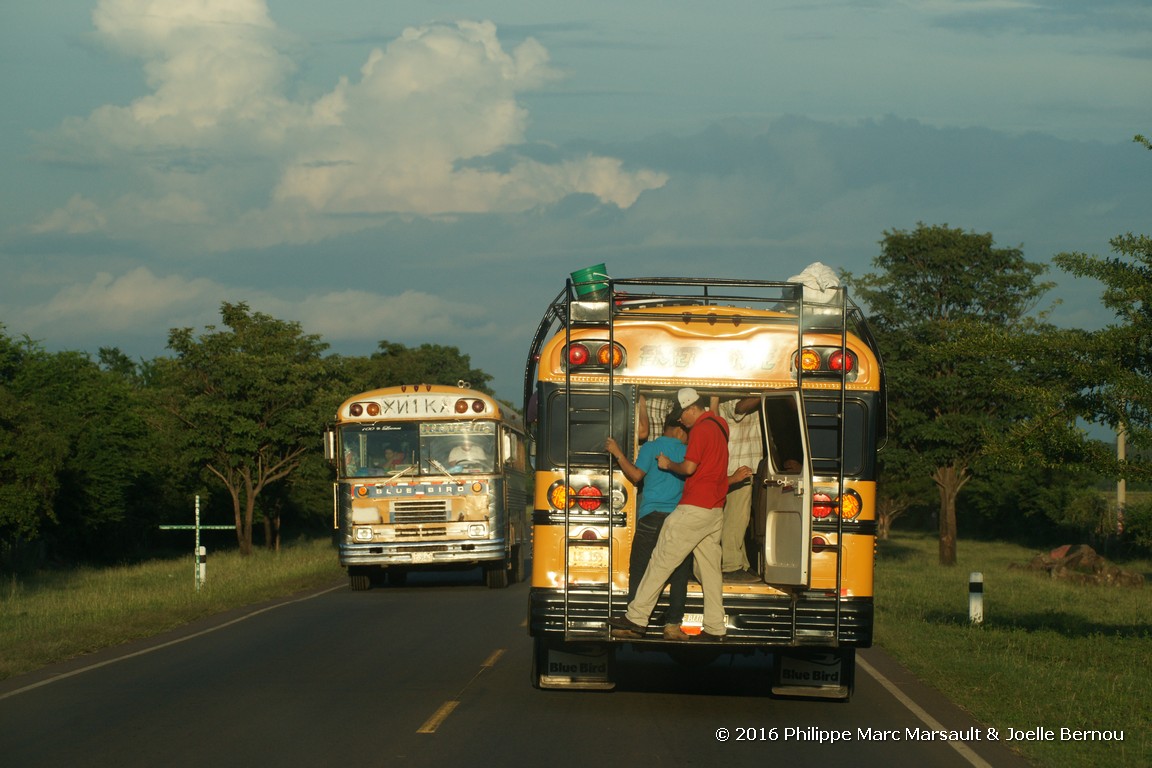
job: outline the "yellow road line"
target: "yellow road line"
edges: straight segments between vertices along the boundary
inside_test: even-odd
[[[438,728],[457,706],[461,702],[453,700],[445,702],[437,710],[416,732],[428,734],[435,733]]]

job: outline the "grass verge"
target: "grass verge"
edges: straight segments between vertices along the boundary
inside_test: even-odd
[[[329,539],[298,542],[284,547],[280,553],[258,550],[246,558],[233,551],[214,555],[207,562],[205,579],[198,592],[195,587],[195,565],[191,556],[109,568],[86,568],[44,573],[23,581],[13,577],[0,586],[0,649],[0,680],[57,662],[175,628],[199,618],[339,581],[343,573]]]
[[[894,533],[892,540],[880,543],[876,571],[876,643],[989,727],[997,728],[1003,740],[1011,729],[1025,732],[1039,728],[1054,732],[1054,741],[1024,741],[1014,745],[1028,760],[1049,768],[1091,765],[1097,768],[1152,765],[1152,702],[1147,694],[1152,687],[1152,627],[1148,619],[1148,589],[1072,585],[1036,572],[1009,568],[1027,564],[1037,552],[1008,543],[960,542],[957,567],[939,567],[937,542],[933,537]],[[983,623],[975,626],[968,621],[968,581],[970,572],[981,572],[984,579]],[[1062,730],[1123,732],[1123,741],[1084,741],[1061,738]],[[1152,563],[1124,563],[1129,568],[1148,574]]]

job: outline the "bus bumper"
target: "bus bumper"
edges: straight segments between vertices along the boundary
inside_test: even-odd
[[[472,540],[411,543],[367,544],[339,544],[339,559],[342,566],[374,565],[379,566],[392,566],[472,564],[505,559],[507,552],[506,542],[502,539],[478,541]]]
[[[794,596],[741,593],[724,595],[727,632],[724,643],[748,651],[747,646],[764,648],[827,647],[850,646],[864,648],[872,645],[874,611],[872,598],[842,598],[808,593]],[[564,591],[535,587],[530,590],[529,633],[534,637],[557,636],[572,640],[608,639],[607,616],[623,614],[627,603],[627,594],[622,592],[612,594],[610,611],[608,593],[602,590],[569,590],[566,604]],[[662,595],[649,620],[648,634],[654,642],[662,642],[662,616],[668,600]],[[703,606],[700,594],[689,592],[686,612],[703,614]]]

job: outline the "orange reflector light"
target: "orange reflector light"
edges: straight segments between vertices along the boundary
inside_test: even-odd
[[[574,495],[574,491],[569,487],[562,484],[558,484],[551,489],[549,495],[549,501],[552,507],[559,510],[566,509],[569,505],[569,499]]]
[[[812,349],[805,349],[801,351],[800,362],[800,366],[803,371],[816,371],[820,369],[821,359],[819,353]]]
[[[369,416],[379,416],[381,412],[381,406],[377,403],[373,402],[368,404],[366,409]]]
[[[458,399],[454,405],[454,409],[456,413],[461,414],[466,413],[469,407],[467,399]]]
[[[841,496],[839,502],[841,518],[845,520],[853,520],[862,512],[862,502],[858,495],[853,491],[849,491]]]
[[[619,367],[623,360],[623,349],[617,344],[606,344],[597,349],[597,361],[602,365],[610,365],[614,369]]]

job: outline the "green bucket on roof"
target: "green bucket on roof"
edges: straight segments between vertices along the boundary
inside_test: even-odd
[[[577,295],[580,299],[588,301],[606,301],[608,297],[608,277],[605,264],[601,263],[571,273],[571,278]]]

